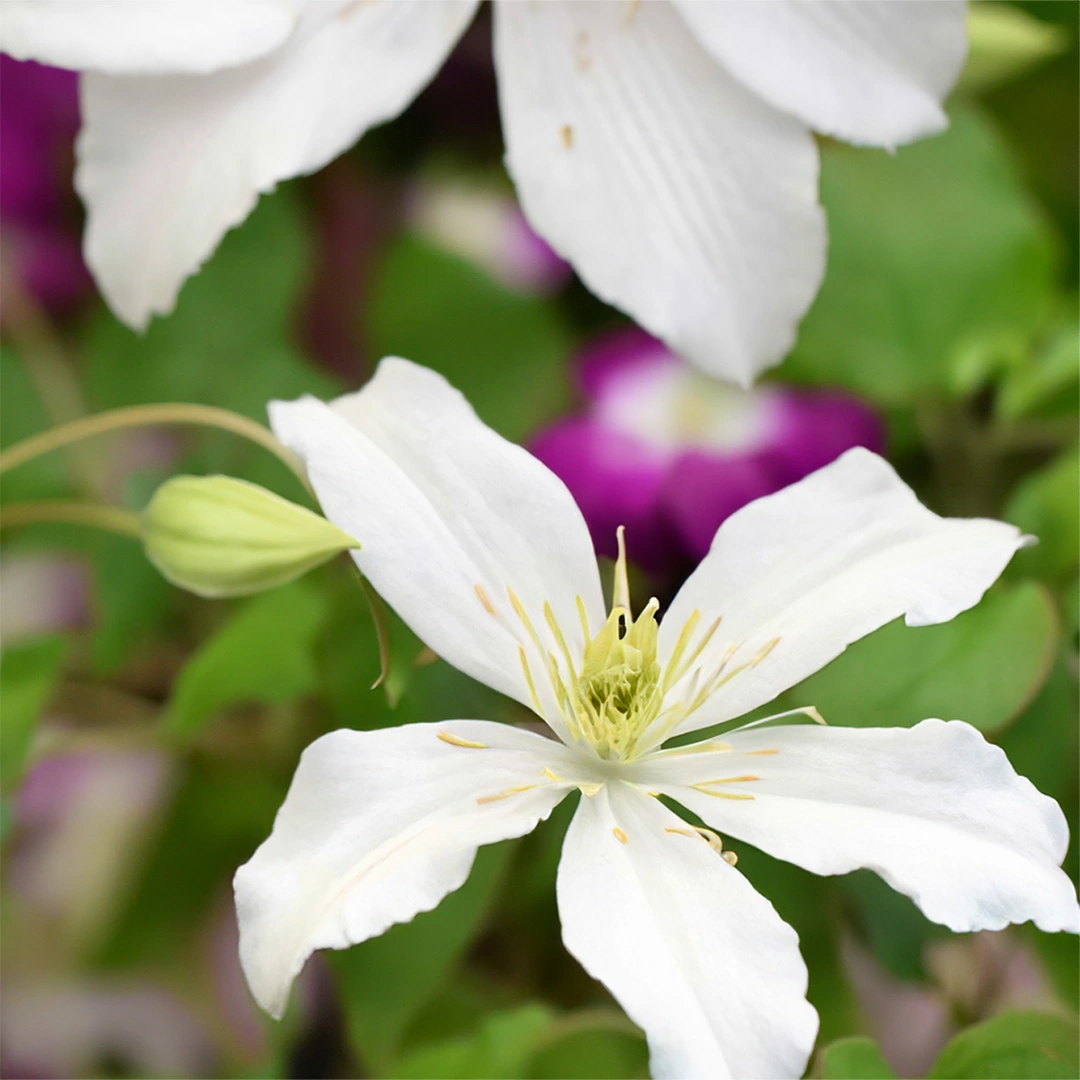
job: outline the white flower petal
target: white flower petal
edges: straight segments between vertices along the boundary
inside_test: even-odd
[[[988,519],[943,519],[923,506],[885,460],[859,447],[796,484],[745,506],[720,526],[708,555],[683,586],[660,625],[660,656],[666,664],[682,630],[695,611],[700,611],[699,632],[721,618],[713,638],[681,682],[669,694],[669,702],[684,695],[694,677],[703,686],[711,677],[723,685],[673,731],[689,731],[743,715],[824,666],[851,643],[903,614],[909,627],[941,623],[974,606],[1026,540],[1014,526]]]
[[[675,0],[678,10],[705,47],[740,81],[775,107],[793,115],[816,130],[855,143],[891,147],[942,130],[948,122],[939,103],[958,78],[966,56],[965,3],[961,0],[786,0],[712,3]]]
[[[912,897],[927,917],[956,931],[993,930],[1030,919],[1044,931],[1080,930],[1080,916],[1073,884],[1059,868],[1068,846],[1068,827],[1060,807],[1013,770],[1004,753],[968,724],[929,719],[911,728],[859,729],[808,725],[757,728],[723,735],[731,750],[711,752],[664,752],[636,765],[636,777],[685,805],[719,832],[748,841],[766,852],[820,874],[840,874],[866,866],[876,871],[894,888]]]
[[[770,107],[731,78],[701,47],[668,4],[564,3],[498,4],[495,11],[495,52],[508,165],[529,223],[569,262],[595,294],[630,313],[638,322],[704,370],[746,384],[791,348],[797,323],[818,289],[824,265],[825,229],[817,197],[818,158],[812,138],[802,124]]]
[[[354,143],[371,126],[396,116],[431,78],[471,18],[476,0],[450,0],[437,4],[403,0],[393,3],[314,3],[305,5],[296,31],[278,51],[245,66],[204,76],[125,77],[91,74],[82,79],[83,130],[79,140],[76,185],[89,211],[84,254],[104,295],[120,319],[139,329],[153,315],[171,311],[181,283],[209,257],[225,232],[246,218],[260,196],[286,179],[318,170]]]
[[[20,59],[30,59],[62,68],[129,75],[172,73],[206,73],[249,61],[282,45],[298,19],[294,0],[137,0],[5,0],[0,7],[0,50]]]
[[[652,1075],[657,1078],[788,1077],[802,1075],[817,1029],[817,1014],[805,998],[807,975],[794,930],[780,919],[770,903],[696,833],[655,799],[628,785],[613,781],[591,798],[583,797],[566,837],[558,874],[558,901],[565,945],[591,975],[606,984],[633,1021],[645,1030],[650,1046]]]
[[[373,585],[426,644],[460,670],[529,706],[533,703],[522,669],[519,647],[527,649],[538,693],[546,693],[543,663],[510,600],[509,589],[519,599],[546,651],[560,651],[545,622],[544,605],[548,602],[569,646],[580,662],[584,644],[575,597],[581,597],[595,634],[606,617],[595,557],[585,521],[562,481],[523,449],[484,426],[466,400],[437,373],[402,360],[388,358],[365,388],[328,406],[311,398],[270,405],[271,424],[278,437],[301,456],[327,518],[361,542],[353,557]],[[544,716],[558,725],[553,705]]]
[[[323,736],[305,750],[270,836],[237,873],[234,881],[243,969],[257,1002],[275,1017],[283,1013],[291,984],[312,950],[354,945],[432,908],[466,880],[478,846],[527,833],[557,805],[569,788],[547,780],[544,767],[564,768],[568,750],[555,741],[501,724],[459,720],[366,732],[342,730]]]

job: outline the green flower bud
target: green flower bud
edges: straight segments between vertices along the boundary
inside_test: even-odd
[[[320,516],[259,486],[226,475],[204,477],[182,476],[171,478],[156,491],[144,513],[144,542],[148,558],[170,582],[204,597],[223,597],[250,594],[271,588],[298,577],[342,551],[360,547],[357,541]]]
[[[1018,75],[1032,67],[1067,50],[1070,38],[1065,28],[1045,22],[1018,8],[994,2],[971,4],[968,9],[967,29],[969,42],[968,57],[960,79],[960,86],[967,92],[980,91]]]

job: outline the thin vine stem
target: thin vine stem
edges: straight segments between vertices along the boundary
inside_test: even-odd
[[[281,460],[310,492],[308,481],[298,460],[267,428],[248,418],[218,407],[183,403],[165,403],[121,408],[78,419],[21,441],[0,454],[0,474],[42,455],[90,437],[135,427],[163,424],[183,424],[218,428],[238,435],[258,444]]]
[[[0,509],[0,528],[11,528],[43,523],[55,523],[85,525],[141,540],[143,536],[142,518],[137,512],[119,507],[83,502],[60,500],[15,502]]]

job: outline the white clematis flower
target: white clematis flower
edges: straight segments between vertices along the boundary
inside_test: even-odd
[[[1025,539],[1013,527],[995,521],[942,519],[923,507],[882,458],[858,449],[793,486],[749,505],[729,518],[659,625],[655,600],[632,619],[621,564],[613,610],[605,612],[598,570],[584,520],[563,484],[526,451],[493,433],[439,374],[391,358],[363,390],[326,405],[310,397],[270,406],[274,430],[303,460],[328,518],[363,544],[353,555],[363,572],[426,644],[455,666],[534,710],[551,727],[552,738],[498,723],[461,719],[368,732],[340,730],[308,747],[269,837],[235,878],[243,967],[258,1003],[280,1017],[293,980],[312,951],[355,944],[433,907],[466,879],[478,846],[529,832],[570,792],[582,792],[559,867],[557,888],[565,945],[611,991],[649,1038],[654,1075],[669,1077],[801,1076],[818,1027],[795,934],[725,856],[715,829],[823,875],[871,866],[933,919],[961,932],[1031,919],[1045,931],[1078,930],[1076,893],[1060,867],[1068,830],[1059,806],[1014,772],[1002,752],[964,722],[927,719],[910,730],[749,725],[697,745],[664,750],[665,739],[743,715],[815,671],[858,638],[902,614],[910,626],[942,622],[975,604]],[[709,828],[690,826],[655,797],[668,796],[700,817]]]
[[[601,298],[623,309],[672,348],[713,374],[746,383],[785,354],[822,278],[827,237],[817,195],[818,157],[811,129],[858,144],[893,147],[946,126],[940,102],[958,76],[966,52],[963,0],[686,0],[523,3],[500,0],[495,9],[494,49],[509,170],[530,223]],[[88,209],[86,260],[116,315],[136,328],[172,309],[181,283],[208,258],[226,231],[244,219],[262,194],[284,179],[317,171],[353,144],[367,129],[399,115],[435,74],[472,18],[479,0],[402,0],[378,4],[339,0],[188,0],[5,0],[0,9],[0,48],[13,55],[82,70],[82,117],[76,184]]]

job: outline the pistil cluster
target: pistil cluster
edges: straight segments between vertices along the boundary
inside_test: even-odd
[[[563,712],[572,711],[578,733],[591,744],[601,758],[627,759],[633,757],[638,743],[660,713],[664,696],[657,650],[658,627],[655,616],[659,603],[655,599],[631,622],[629,610],[621,607],[613,608],[601,631],[587,644],[580,674],[575,680]]]

